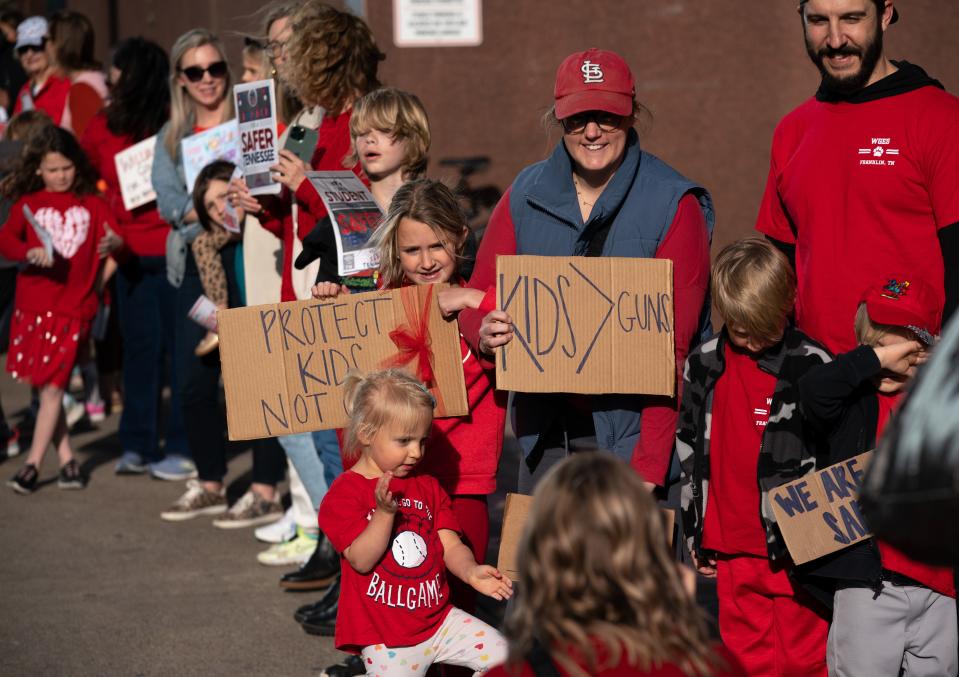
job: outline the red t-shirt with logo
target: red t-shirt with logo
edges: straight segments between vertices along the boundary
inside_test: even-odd
[[[943,258],[937,236],[938,230],[959,220],[959,99],[932,85],[907,92],[863,103],[826,103],[811,99],[782,119],[774,134],[769,178],[757,222],[757,230],[785,243],[795,243],[798,288],[796,315],[798,327],[836,353],[855,349],[854,316],[863,290],[889,278],[921,278],[942,293],[944,280]]]
[[[758,477],[758,459],[777,377],[760,369],[752,356],[726,343],[724,350],[725,369],[715,385],[711,419],[709,465],[710,479],[705,516],[703,540],[704,548],[731,555],[767,556],[766,534],[761,519]]]
[[[368,574],[360,574],[341,556],[342,579],[334,642],[338,649],[358,653],[363,647],[378,644],[394,647],[412,646],[432,637],[451,609],[442,545],[439,536],[439,529],[459,530],[448,497],[435,478],[426,475],[415,475],[405,478],[394,478],[389,486],[399,504],[389,547],[375,568]],[[335,480],[324,498],[319,511],[319,526],[340,554],[364,531],[376,506],[374,492],[378,480],[366,478],[353,471],[346,471]]]

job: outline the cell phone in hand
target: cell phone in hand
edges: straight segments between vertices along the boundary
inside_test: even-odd
[[[318,131],[298,125],[295,125],[289,128],[287,139],[284,145],[284,150],[288,150],[293,153],[306,164],[310,166],[318,141]]]

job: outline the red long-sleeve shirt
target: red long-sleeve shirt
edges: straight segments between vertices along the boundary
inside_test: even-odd
[[[673,260],[674,282],[674,327],[677,382],[681,388],[683,367],[691,343],[699,328],[700,313],[709,281],[709,238],[702,211],[694,195],[688,193],[680,200],[673,220],[656,253],[656,258]],[[632,457],[632,465],[643,477],[657,484],[663,484],[668,471],[675,435],[681,392],[675,398],[647,397],[642,412],[641,433]],[[509,206],[510,198],[507,190],[491,216],[469,285],[473,288],[485,290],[495,285],[496,256],[516,254],[516,235]],[[486,312],[474,310],[465,310],[460,313],[459,320],[462,333],[473,349],[478,351],[479,329]]]

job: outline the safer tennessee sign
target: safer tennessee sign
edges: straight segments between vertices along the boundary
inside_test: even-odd
[[[769,491],[769,498],[781,532],[794,562],[800,564],[817,559],[869,538],[871,534],[863,519],[858,502],[858,495],[864,473],[873,455],[871,450]]]
[[[673,314],[673,280],[672,261],[664,259],[518,256],[502,256],[497,259],[497,306],[511,316],[514,327],[513,340],[496,353],[496,377],[498,389],[526,392],[606,393],[674,395],[676,381]]]

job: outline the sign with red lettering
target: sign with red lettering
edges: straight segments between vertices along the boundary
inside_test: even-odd
[[[252,195],[275,194],[280,192],[282,186],[274,181],[269,168],[277,163],[279,154],[274,83],[272,79],[234,85],[234,91],[240,140],[240,153],[241,163],[248,187]]]
[[[377,249],[368,246],[368,242],[384,216],[366,186],[351,171],[332,171],[328,172],[308,172],[307,176],[322,199],[333,222],[338,256],[338,273],[342,276],[352,275],[363,271],[377,268],[379,264]]]
[[[769,491],[769,501],[790,554],[795,564],[803,564],[845,548],[871,537],[871,533],[862,516],[858,502],[859,488],[873,452],[869,451],[833,465]]]

